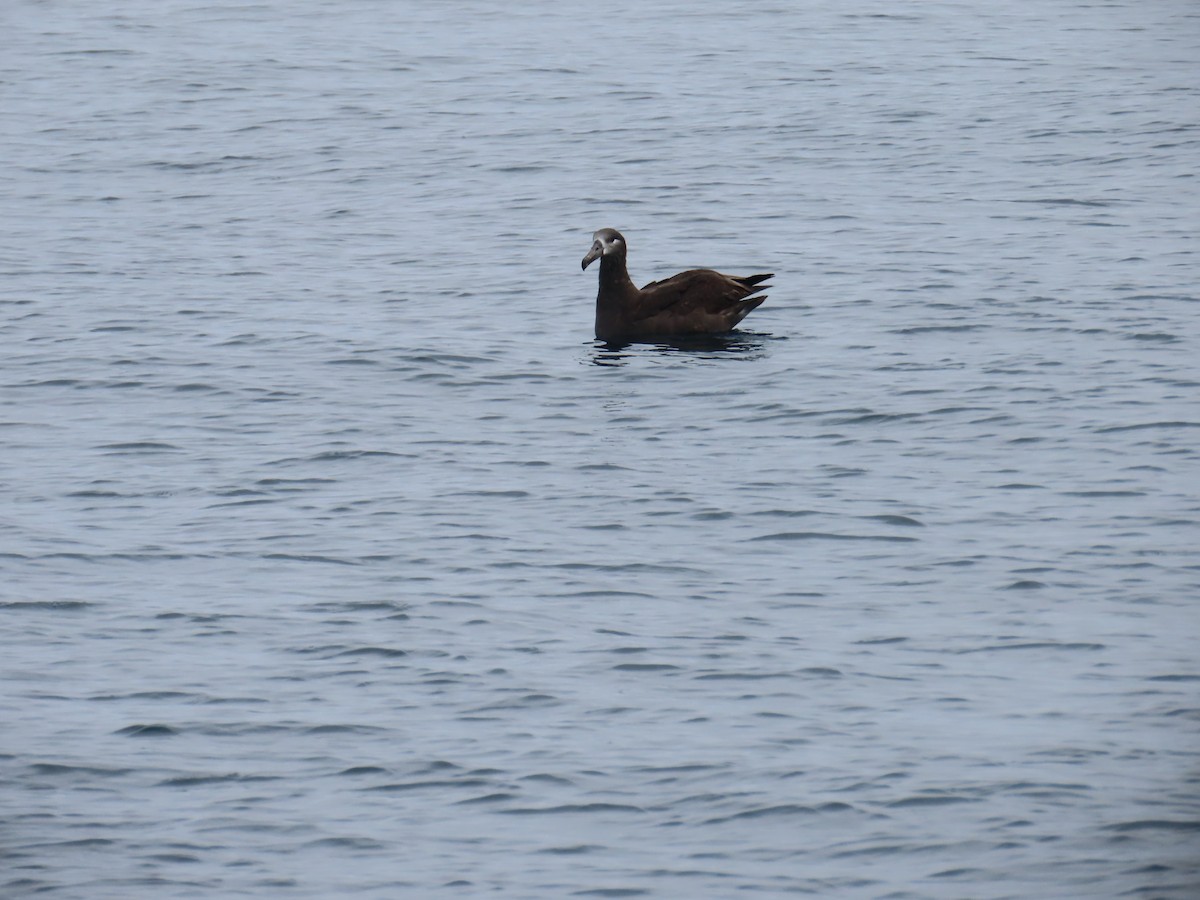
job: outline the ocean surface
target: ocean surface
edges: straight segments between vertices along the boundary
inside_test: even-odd
[[[1200,893],[1200,9],[1193,1],[898,2],[301,2],[10,0],[0,14],[0,896],[114,900],[480,897],[1196,898]],[[639,284],[694,266],[777,274],[768,300],[730,338],[685,344],[607,346],[591,339],[597,273],[579,269],[594,229],[621,228]]]

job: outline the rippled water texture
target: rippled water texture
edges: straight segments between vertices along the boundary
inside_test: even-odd
[[[0,895],[102,899],[512,897],[1194,898],[1200,894],[1200,559],[1197,254],[1200,12],[1193,2],[819,3],[123,2],[11,0],[0,14],[4,227],[0,234],[0,620],[4,692],[0,707]],[[590,340],[596,275],[578,270],[594,229],[620,227],[640,283],[692,266],[777,274],[769,300],[729,339],[678,346],[602,346]]]

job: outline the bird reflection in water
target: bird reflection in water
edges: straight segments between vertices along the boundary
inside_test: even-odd
[[[772,334],[736,331],[727,334],[684,336],[637,342],[607,342],[600,340],[592,341],[593,351],[591,363],[600,366],[622,366],[637,358],[672,356],[688,356],[700,359],[718,359],[725,358],[758,359],[767,355],[769,342],[782,339]]]

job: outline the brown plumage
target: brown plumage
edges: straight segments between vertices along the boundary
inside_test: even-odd
[[[770,273],[741,277],[725,275],[709,269],[690,270],[661,281],[653,282],[638,290],[630,279],[626,266],[626,243],[622,235],[614,229],[605,228],[595,232],[592,247],[582,261],[583,270],[596,259],[600,260],[599,288],[597,298],[595,326],[596,338],[608,341],[679,336],[712,335],[728,332],[766,299],[766,295],[753,296],[768,286],[760,283],[772,277]]]

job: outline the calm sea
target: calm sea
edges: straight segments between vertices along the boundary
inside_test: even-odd
[[[1192,898],[1200,895],[1200,266],[1200,10],[1193,1],[514,2],[9,0],[0,13],[0,679],[0,896],[92,899],[509,897]],[[695,266],[777,274],[770,298],[730,340],[688,346],[605,346],[591,340],[596,274],[579,268],[596,228],[622,229],[639,283]]]

